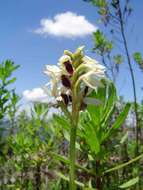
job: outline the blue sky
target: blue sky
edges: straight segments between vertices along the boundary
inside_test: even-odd
[[[85,44],[86,46],[86,53],[96,59],[96,55],[90,52],[92,47],[93,47],[92,36],[88,35],[84,37],[70,38],[58,37],[50,35],[44,37],[33,32],[36,29],[40,27],[40,20],[44,18],[52,19],[55,15],[69,11],[75,13],[79,15],[84,15],[89,22],[98,27],[104,30],[105,34],[107,32],[98,21],[97,14],[95,8],[91,5],[80,0],[54,0],[50,1],[46,0],[1,0],[0,13],[0,61],[7,59],[11,59],[17,64],[21,65],[20,69],[16,72],[17,80],[16,85],[17,91],[20,95],[25,89],[32,89],[38,87],[45,84],[48,79],[44,75],[42,71],[45,64],[56,64],[58,59],[62,54],[64,49],[68,49],[73,50],[79,46]],[[134,8],[134,12],[131,18],[130,23],[127,30],[127,36],[129,43],[130,52],[139,51],[143,51],[143,40],[142,36],[143,30],[142,20],[143,16],[143,10],[142,12],[143,2],[139,0],[137,4],[135,0],[132,0],[132,4]],[[132,89],[128,69],[125,62],[121,69],[121,73],[118,80],[119,81],[117,85],[118,89],[118,93],[121,95],[125,95],[126,99],[132,100]],[[137,66],[134,65],[136,78],[138,98],[140,101],[143,93],[140,89],[141,86],[143,86],[143,73],[140,72]]]

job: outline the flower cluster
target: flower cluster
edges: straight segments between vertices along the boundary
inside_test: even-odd
[[[102,79],[105,78],[105,67],[101,65],[95,60],[85,55],[84,54],[84,50],[83,52],[84,46],[80,47],[73,53],[67,50],[64,51],[64,55],[60,58],[57,66],[53,65],[46,65],[44,72],[46,74],[51,77],[50,84],[51,92],[51,96],[55,98],[57,102],[63,102],[66,106],[72,103],[73,96],[78,98],[80,102],[80,104],[84,102],[85,104],[89,103],[87,102],[96,103],[88,97],[89,93],[94,89],[97,89],[98,87],[102,87],[103,85]]]

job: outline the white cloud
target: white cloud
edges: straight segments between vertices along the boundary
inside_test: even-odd
[[[48,102],[48,98],[49,100],[48,96],[42,88],[35,88],[31,90],[25,90],[23,93],[24,100],[25,98],[27,101],[38,102]]]
[[[41,19],[40,23],[41,27],[37,29],[33,32],[46,36],[51,35],[59,37],[73,38],[78,37],[83,37],[90,34],[98,29],[97,28],[97,27],[88,21],[85,17],[85,16],[75,14],[77,13],[70,12],[64,12],[66,13],[61,13],[54,16],[53,19],[47,19],[49,18]]]

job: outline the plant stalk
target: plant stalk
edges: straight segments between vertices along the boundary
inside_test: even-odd
[[[74,190],[76,189],[75,180],[75,166],[76,150],[75,146],[76,138],[76,126],[72,125],[74,126],[71,126],[70,139],[70,190]]]
[[[73,91],[72,108],[71,124],[70,139],[70,148],[69,146],[70,150],[69,152],[70,162],[70,180],[69,184],[70,190],[76,190],[76,189],[75,178],[76,180],[75,174],[76,164],[75,166],[76,156],[76,134],[78,122],[78,118],[79,114],[78,107],[76,101],[76,97]]]
[[[129,68],[132,81],[133,92],[134,98],[134,108],[136,120],[136,146],[135,155],[138,155],[139,151],[139,130],[140,130],[138,122],[138,115],[137,100],[136,87],[135,83],[135,79],[133,70],[132,66],[129,52],[126,38],[124,27],[123,18],[121,9],[120,5],[120,1],[119,3],[119,7],[118,11],[119,15],[119,20],[121,29],[121,33],[125,49],[127,60],[127,61]]]
[[[100,173],[100,162],[98,159],[96,162],[96,186],[97,190],[102,190],[102,183]]]

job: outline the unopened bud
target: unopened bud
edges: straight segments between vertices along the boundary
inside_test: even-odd
[[[70,56],[72,59],[73,55],[72,52],[71,52],[68,50],[64,50],[64,54]]]

